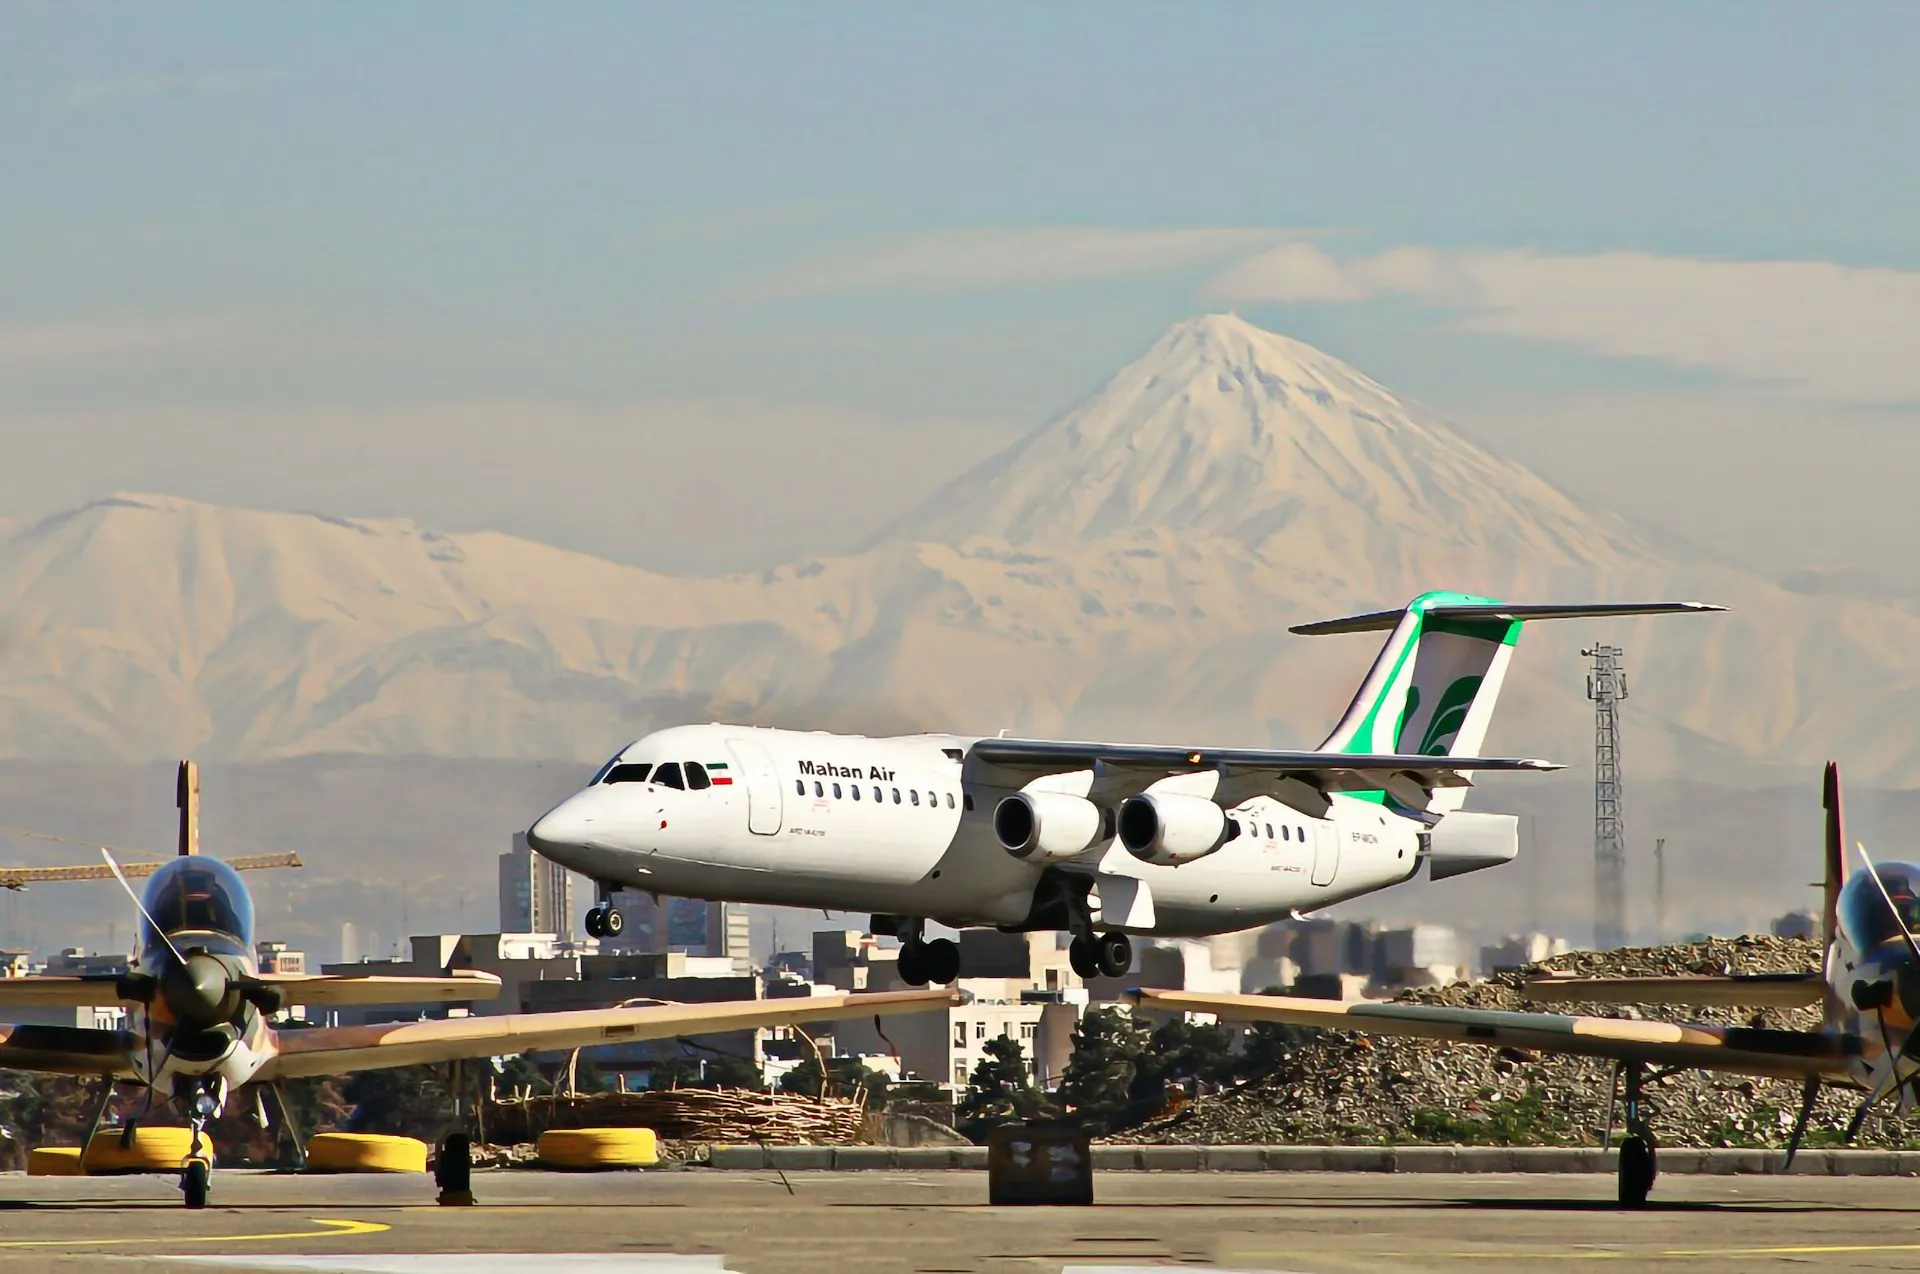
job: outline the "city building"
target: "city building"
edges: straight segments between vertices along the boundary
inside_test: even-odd
[[[1484,946],[1480,950],[1480,971],[1489,975],[1538,963],[1567,952],[1571,948],[1567,940],[1537,931],[1509,936],[1496,943]]]
[[[544,933],[556,935],[562,941],[573,941],[576,920],[572,873],[532,851],[523,832],[515,832],[510,850],[499,857],[499,922],[502,933]]]

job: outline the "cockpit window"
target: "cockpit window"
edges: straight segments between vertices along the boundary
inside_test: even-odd
[[[710,786],[709,776],[704,766],[696,762],[689,762],[684,765],[687,787],[691,790],[704,790]]]
[[[1920,934],[1920,868],[1912,864],[1894,862],[1878,864],[1878,873],[1886,892],[1885,897],[1867,871],[1861,869],[1846,884],[1838,901],[1837,913],[1841,929],[1856,949],[1865,952],[1889,942],[1900,940],[1900,921],[1910,933]],[[1892,899],[1894,910],[1889,911],[1887,897]]]
[[[219,860],[196,856],[174,860],[156,871],[145,892],[145,908],[155,922],[169,934],[210,935],[238,947],[236,953],[252,950],[254,911],[248,892],[234,869]],[[144,917],[141,924],[143,948],[163,946]],[[184,947],[198,943],[181,943],[177,935],[174,941]]]
[[[606,774],[602,782],[609,784],[632,782],[644,782],[648,779],[652,763],[615,764]]]
[[[684,784],[679,763],[668,762],[661,764],[655,769],[652,780],[656,785],[677,789],[684,789]]]

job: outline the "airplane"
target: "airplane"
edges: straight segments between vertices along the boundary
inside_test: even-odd
[[[1661,1003],[1693,1007],[1754,1006],[1823,1008],[1823,1024],[1810,1031],[1374,1002],[1343,1002],[1272,996],[1211,994],[1145,989],[1126,991],[1124,998],[1143,1009],[1201,1013],[1236,1022],[1269,1022],[1615,1059],[1617,1088],[1624,1077],[1626,1137],[1618,1155],[1618,1200],[1623,1207],[1644,1207],[1657,1175],[1657,1146],[1641,1104],[1646,1086],[1679,1071],[1695,1069],[1802,1081],[1802,1101],[1786,1154],[1790,1168],[1820,1089],[1827,1084],[1866,1091],[1845,1135],[1851,1142],[1868,1113],[1896,1091],[1902,1114],[1915,1108],[1920,1065],[1920,947],[1920,865],[1894,861],[1877,866],[1858,846],[1863,872],[1848,873],[1839,766],[1829,762],[1824,774],[1825,860],[1822,913],[1823,966],[1820,972],[1623,978],[1540,977],[1523,984],[1529,997],[1551,1001],[1611,1004]]]
[[[1399,609],[1294,627],[1295,634],[1389,633],[1371,669],[1335,730],[1316,751],[1142,745],[935,734],[879,738],[716,724],[669,727],[628,745],[528,830],[528,843],[543,856],[597,882],[599,901],[585,916],[589,936],[618,935],[625,923],[611,898],[621,888],[682,897],[871,912],[871,931],[901,938],[898,974],[910,985],[951,982],[961,973],[958,944],[925,937],[925,925],[1070,932],[1070,964],[1082,977],[1123,975],[1132,964],[1131,934],[1206,936],[1254,927],[1407,881],[1426,863],[1436,880],[1511,861],[1518,852],[1517,817],[1462,810],[1470,773],[1561,769],[1547,760],[1476,757],[1523,623],[1536,620],[1724,610],[1699,602],[1520,606],[1459,593],[1427,592]]]
[[[253,902],[239,873],[192,842],[184,799],[180,854],[152,873],[143,895],[136,893],[108,849],[102,859],[136,904],[138,935],[127,974],[0,977],[0,1006],[124,1006],[125,1028],[116,1030],[38,1025],[0,1025],[0,1069],[102,1077],[107,1081],[88,1136],[98,1135],[118,1083],[131,1082],[166,1100],[187,1118],[192,1144],[179,1181],[187,1207],[202,1208],[209,1198],[213,1160],[204,1132],[237,1092],[252,1086],[260,1125],[267,1126],[265,1093],[272,1092],[285,1130],[300,1144],[281,1085],[287,1079],[444,1062],[458,1066],[465,1059],[937,1009],[957,1002],[949,992],[895,992],[464,1017],[333,1028],[274,1029],[268,1020],[289,1002],[314,1006],[414,1003],[463,1004],[498,996],[500,979],[480,971],[450,970],[432,977],[361,974],[262,974],[256,964]],[[441,1144],[439,1178],[443,1190],[464,1191],[472,1160],[465,1135],[455,1132]],[[123,1126],[123,1144],[133,1138],[137,1119]],[[182,765],[181,791],[187,791],[190,762]]]

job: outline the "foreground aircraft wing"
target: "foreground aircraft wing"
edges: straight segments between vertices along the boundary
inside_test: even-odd
[[[942,1009],[962,1002],[948,989],[749,1000],[701,1004],[669,1004],[498,1016],[482,1016],[351,1027],[290,1030],[277,1035],[279,1052],[258,1075],[262,1081],[591,1046]]]
[[[500,977],[478,970],[456,970],[429,977],[348,974],[344,975],[262,974],[260,980],[282,989],[289,1002],[311,1006],[432,1003],[454,1003],[496,999],[502,986]]]
[[[460,970],[429,977],[369,975],[259,975],[259,981],[283,988],[289,1002],[314,1006],[462,1002],[496,999],[501,985],[499,977],[485,972]],[[28,976],[0,978],[0,1007],[108,1007],[130,1002],[122,993],[118,974],[69,976]]]
[[[1692,975],[1592,978],[1565,975],[1534,977],[1522,983],[1522,991],[1529,999],[1550,1003],[1659,1004],[1693,1007],[1756,1007],[1791,1008],[1822,1005],[1829,985],[1819,973],[1788,972],[1735,975]]]
[[[1377,1035],[1472,1043],[1782,1078],[1843,1077],[1844,1055],[1837,1038],[1810,1032],[1444,1007],[1393,1002],[1346,1002],[1301,998],[1135,989],[1124,996],[1141,1009],[1207,1013],[1228,1021],[1284,1023]]]
[[[118,1031],[35,1024],[0,1025],[0,1069],[72,1075],[132,1075],[129,1037]]]
[[[1407,755],[1361,755],[1314,751],[1286,751],[1240,748],[1209,748],[1005,738],[978,739],[969,750],[968,759],[1005,770],[1035,775],[1098,768],[1167,774],[1208,770],[1238,773],[1266,773],[1278,778],[1300,778],[1323,792],[1383,790],[1400,777],[1422,788],[1471,786],[1464,774],[1474,771],[1550,771],[1564,768],[1556,763],[1538,759]]]

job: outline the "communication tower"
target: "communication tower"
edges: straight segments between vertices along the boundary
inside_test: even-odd
[[[1610,949],[1626,945],[1624,846],[1621,803],[1622,793],[1618,704],[1629,696],[1621,660],[1624,652],[1615,646],[1597,645],[1581,652],[1594,662],[1587,680],[1587,696],[1595,703],[1595,948]]]

